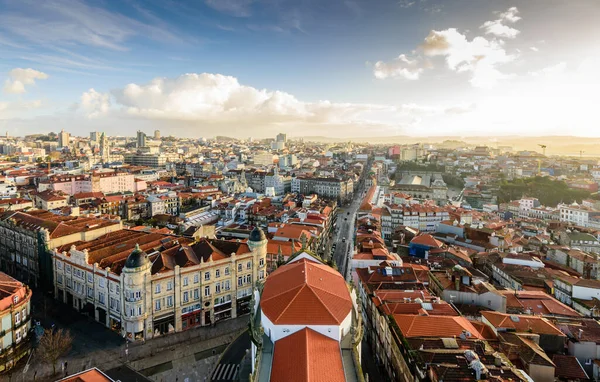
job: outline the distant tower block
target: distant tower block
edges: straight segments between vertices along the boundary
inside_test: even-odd
[[[162,137],[161,136],[160,130],[155,130],[154,133],[154,139],[158,140]]]

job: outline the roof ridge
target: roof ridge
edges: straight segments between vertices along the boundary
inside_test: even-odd
[[[282,317],[287,310],[298,296],[303,289],[307,286],[305,283],[304,285],[300,287],[294,296],[290,299],[288,303],[281,312],[273,321],[274,322],[275,322],[281,317]]]
[[[319,301],[321,304],[335,321],[337,321],[337,320],[336,316],[332,313],[328,305],[329,304],[324,303],[323,301],[320,297],[315,291],[310,284],[306,284],[309,288],[313,294]]]

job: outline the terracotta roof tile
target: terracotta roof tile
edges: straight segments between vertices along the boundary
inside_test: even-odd
[[[346,380],[344,373],[341,353],[338,341],[330,338],[308,328],[305,328],[281,339],[275,343],[270,380],[276,382],[341,382]]]
[[[490,311],[483,311],[481,314],[491,325],[497,328],[515,329],[516,332],[530,332],[538,334],[545,334],[559,336],[566,336],[560,330],[549,321],[543,317],[527,315],[513,315]]]
[[[301,259],[279,268],[268,277],[263,289],[260,303],[262,311],[274,324],[302,324],[325,325],[339,325],[348,316],[352,308],[352,301],[345,281],[339,273],[326,265],[305,259]]]
[[[422,316],[397,314],[393,316],[404,337],[408,338],[413,337],[447,337],[460,336],[464,330],[469,331],[471,338],[484,339],[479,332],[465,317],[443,316]]]
[[[555,372],[555,376],[559,378],[570,379],[568,380],[577,379],[586,380],[590,379],[575,356],[561,355],[555,354],[552,359],[553,363],[556,365]]]

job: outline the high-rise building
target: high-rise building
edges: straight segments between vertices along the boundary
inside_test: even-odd
[[[139,148],[146,147],[146,135],[145,133],[141,131],[137,131],[137,147]]]
[[[154,139],[159,140],[161,137],[160,130],[155,130],[154,133]]]
[[[287,134],[283,133],[279,133],[276,137],[276,141],[279,142],[287,142]]]
[[[99,142],[100,135],[98,134],[100,133],[93,131],[95,132],[90,132],[90,139],[91,143],[95,143]]]
[[[58,147],[68,147],[70,138],[70,134],[69,133],[64,131],[64,128],[58,135]]]
[[[99,140],[100,152],[101,157],[103,161],[108,161],[110,153],[110,148],[108,140],[105,134],[103,133],[102,133]]]

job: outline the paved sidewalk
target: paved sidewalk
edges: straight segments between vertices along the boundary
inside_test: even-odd
[[[246,329],[248,324],[248,315],[220,322],[213,327],[202,327],[167,335],[150,340],[145,343],[133,343],[125,344],[125,340],[117,338],[121,345],[116,345],[114,338],[107,338],[116,334],[93,321],[84,320],[68,325],[70,330],[74,337],[74,348],[65,358],[59,359],[57,369],[60,374],[60,363],[67,361],[70,374],[95,366],[101,369],[109,369],[128,362],[135,370],[146,369],[167,362],[172,361],[177,364],[187,357],[192,356],[205,350],[210,350],[229,343],[242,331]],[[15,372],[11,381],[34,381],[34,374],[37,381],[55,381],[59,376],[52,377],[52,366],[40,362],[38,357],[34,354],[31,360],[28,372],[24,375],[21,370]]]

